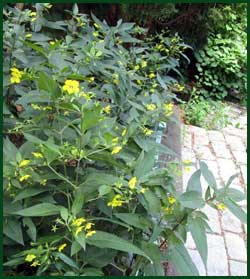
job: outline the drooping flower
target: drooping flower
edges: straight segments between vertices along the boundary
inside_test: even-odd
[[[107,205],[113,208],[114,207],[118,207],[123,205],[124,201],[121,200],[121,196],[122,195],[119,194],[115,195],[112,201],[108,202],[108,203]]]
[[[153,130],[146,128],[145,129],[144,127],[143,132],[146,136],[150,136],[153,132]]]
[[[21,78],[23,74],[23,72],[14,67],[13,67],[10,69],[11,73],[10,82],[13,83],[19,83],[21,82]]]
[[[173,196],[169,196],[168,198],[168,202],[171,204],[173,204],[177,201],[176,200]]]
[[[103,110],[105,113],[110,114],[111,110],[111,106],[109,105],[105,107],[104,106]]]
[[[86,223],[86,219],[82,217],[80,218],[78,218],[74,220],[72,224],[74,226],[78,226],[76,227],[81,226],[85,221]]]
[[[85,226],[85,230],[90,230],[91,228],[94,224],[95,223],[88,222]]]
[[[65,83],[62,88],[63,90],[64,91],[65,91],[70,95],[77,93],[79,93],[80,89],[79,86],[79,82],[75,80],[66,80]]]
[[[86,234],[86,238],[90,237],[96,233],[96,231],[94,230],[90,231],[89,230]]]
[[[127,131],[126,127],[124,130],[123,130],[121,135],[124,137],[126,135]]]
[[[77,227],[75,234],[75,236],[79,236],[78,235],[84,228],[84,226],[79,226],[81,227]]]
[[[25,257],[25,261],[30,262],[32,262],[36,257],[37,256],[33,254],[29,254]]]
[[[27,160],[25,159],[21,161],[18,166],[20,168],[27,166],[30,162],[30,160]]]
[[[65,243],[61,244],[58,248],[59,253],[60,252],[64,250],[67,245],[68,244]]]
[[[147,110],[152,111],[156,109],[156,105],[154,104],[147,104],[146,106]]]
[[[32,176],[30,175],[26,174],[28,175],[24,175],[19,178],[19,181],[22,182],[27,180]]]
[[[42,153],[38,152],[32,152],[33,156],[36,158],[43,158],[43,157]]]
[[[122,148],[121,146],[115,146],[112,150],[111,154],[115,154],[119,153]]]
[[[30,266],[35,267],[41,265],[38,261],[34,261]]]
[[[217,206],[218,209],[221,210],[225,210],[227,208],[225,204],[223,203],[219,203]]]
[[[128,183],[129,184],[129,188],[132,189],[136,188],[135,187],[136,181],[137,183],[137,179],[138,178],[134,177],[130,179]]]

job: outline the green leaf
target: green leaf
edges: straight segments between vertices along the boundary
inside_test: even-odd
[[[61,92],[56,81],[53,80],[49,75],[44,72],[39,72],[38,75],[38,86],[39,90],[43,90],[50,93],[52,97],[60,97],[61,93]]]
[[[73,215],[76,216],[81,210],[84,204],[84,198],[83,189],[80,188],[80,189],[76,191],[75,196],[74,202],[73,202],[71,210]]]
[[[112,187],[107,185],[104,185],[100,186],[98,190],[99,192],[99,196],[103,196],[109,193],[110,193],[110,192],[112,189]]]
[[[175,267],[178,273],[183,276],[199,276],[199,273],[191,258],[183,244],[179,244],[177,245],[170,245],[166,253],[167,258]]]
[[[136,254],[141,255],[150,260],[151,260],[149,256],[144,253],[141,249],[137,247],[133,244],[132,243],[117,236],[116,235],[101,231],[96,231],[96,233],[90,237],[86,239],[86,242],[91,245],[93,245],[100,248],[109,248],[121,251],[128,252]]]
[[[36,241],[36,237],[37,233],[36,227],[31,218],[23,218],[23,223],[24,227],[26,225],[28,228],[27,232],[26,230],[27,233],[34,242]]]
[[[85,234],[84,232],[80,232],[77,236],[75,236],[76,241],[80,244],[83,249],[86,250],[86,239]]]
[[[128,224],[143,230],[150,228],[152,226],[150,222],[144,217],[140,215],[142,214],[130,213],[115,213],[114,215],[121,220]]]
[[[227,198],[223,198],[225,199],[223,200],[225,204],[232,213],[244,223],[247,223],[247,216],[246,212],[231,199],[226,197]]]
[[[69,214],[68,209],[62,206],[60,209],[60,215],[62,219],[66,222],[67,222]]]
[[[22,216],[33,217],[46,216],[55,215],[59,214],[60,210],[60,207],[50,203],[40,203],[42,204],[38,204],[15,212],[14,214],[20,215]]]
[[[102,276],[104,275],[102,270],[100,269],[95,268],[91,267],[87,268],[86,267],[83,271],[84,276]]]
[[[203,220],[200,218],[194,218],[190,217],[189,219],[188,217],[188,226],[191,233],[193,239],[200,254],[202,259],[205,266],[207,265],[207,260],[208,250],[206,232],[206,228],[204,225],[204,220]]]
[[[202,189],[200,180],[201,174],[201,170],[198,170],[194,172],[188,181],[187,187],[187,191],[196,191],[202,195]]]
[[[30,187],[32,188],[26,188],[19,193],[15,198],[13,202],[14,202],[30,197],[37,195],[44,192],[49,191],[49,189],[43,188],[36,188]]]
[[[77,253],[82,249],[82,247],[77,241],[73,241],[71,247],[71,252],[70,253],[71,257],[75,255]]]
[[[204,200],[203,200],[198,192],[194,191],[189,191],[184,193],[180,196],[179,200],[183,207],[191,208],[194,209],[203,207],[205,204]]]
[[[137,178],[139,178],[146,174],[150,171],[151,171],[154,165],[155,159],[155,149],[153,149],[147,152],[142,151],[136,163],[134,174]]]
[[[145,268],[144,273],[145,271],[145,276],[164,276],[164,270],[163,266],[161,262],[161,255],[159,247],[156,244],[143,242],[142,244],[142,248],[148,256],[149,254],[153,262],[149,263],[148,264]]]
[[[56,256],[63,261],[63,262],[72,267],[78,269],[78,267],[75,261],[70,258],[64,254],[63,253],[55,252],[54,255]]]
[[[21,222],[16,219],[12,219],[6,218],[7,222],[4,223],[3,229],[3,233],[8,237],[18,243],[24,245],[23,239],[23,235],[21,226]]]
[[[225,188],[229,187],[235,178],[238,177],[238,174],[235,174],[231,176],[228,180],[225,187],[227,187]]]
[[[200,169],[203,176],[207,182],[209,186],[213,188],[213,189],[217,189],[217,185],[216,180],[213,174],[208,168],[208,167],[205,163],[201,161],[200,164]]]
[[[149,189],[148,190],[147,189],[143,195],[143,196],[146,202],[146,208],[149,214],[154,213],[159,213],[161,210],[161,204],[159,199],[154,192]]]
[[[33,43],[27,41],[23,41],[23,44],[31,48],[41,54],[46,58],[47,58],[47,55],[43,48]]]

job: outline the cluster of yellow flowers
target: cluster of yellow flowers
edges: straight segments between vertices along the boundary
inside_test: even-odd
[[[112,201],[108,202],[107,206],[108,204],[108,206],[114,208],[112,207],[117,207],[121,206],[126,202],[122,200],[121,201],[121,196],[122,195],[119,194],[115,195]]]
[[[10,81],[12,83],[19,83],[21,82],[21,78],[23,74],[23,72],[14,67],[13,67],[9,70],[11,70],[11,74]]]
[[[63,90],[64,91],[65,91],[70,95],[77,93],[79,93],[80,92],[79,81],[73,80],[66,80],[65,83],[62,88]]]
[[[35,260],[36,261],[32,261],[37,258],[37,256],[33,254],[28,254],[27,256],[26,254],[25,261],[26,261],[30,263],[31,263],[32,268],[33,267],[37,267],[36,266],[40,265],[39,261]]]
[[[75,235],[76,236],[82,231],[84,230],[86,233],[86,238],[91,237],[94,233],[95,235],[96,231],[91,229],[94,224],[95,223],[89,222],[87,222],[85,218],[81,217],[76,219],[72,222],[72,226],[74,227]]]
[[[108,105],[103,108],[103,112],[107,113],[105,114],[110,114],[111,110],[111,106],[109,105]]]
[[[155,104],[147,104],[146,106],[147,110],[152,111],[156,109],[157,108]]]
[[[165,112],[165,116],[168,117],[173,113],[173,109],[174,105],[171,103],[167,104],[163,104],[163,108]]]
[[[150,136],[153,132],[153,130],[146,128],[145,129],[144,127],[143,132],[146,136]]]

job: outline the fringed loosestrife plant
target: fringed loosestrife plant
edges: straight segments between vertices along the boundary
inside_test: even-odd
[[[215,178],[204,162],[200,162],[200,168],[190,177],[186,192],[179,193],[175,191],[176,162],[165,164],[156,161],[157,154],[166,153],[175,156],[170,150],[155,141],[158,135],[157,126],[162,120],[168,124],[173,118],[176,81],[170,74],[172,70],[177,70],[182,53],[187,47],[177,35],[171,37],[161,34],[151,38],[146,38],[146,31],[132,23],[118,22],[117,26],[110,26],[94,17],[79,13],[77,5],[68,14],[67,20],[52,21],[47,17],[51,4],[34,4],[31,11],[25,7],[22,11],[5,6],[4,13],[4,129],[4,269],[5,275],[26,275],[27,266],[31,275],[66,276],[136,275],[164,275],[163,261],[171,261],[181,275],[199,275],[184,245],[188,231],[190,231],[203,260],[207,261],[207,244],[205,236],[208,229],[207,216],[200,210],[207,204],[219,210],[230,210],[244,222],[246,214],[236,203],[244,199],[244,194],[230,187],[231,179],[224,188],[218,188]],[[202,175],[207,182],[207,190],[203,193],[200,180]],[[193,165],[189,162],[182,164],[184,168]],[[141,35],[138,40],[138,29]]]

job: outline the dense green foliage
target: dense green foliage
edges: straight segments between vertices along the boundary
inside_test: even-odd
[[[73,11],[68,11],[66,20],[52,21],[49,13],[51,6],[47,4],[35,4],[31,9],[20,10],[7,6],[4,10],[4,146],[4,231],[4,263],[5,275],[53,275],[76,276],[125,275],[164,275],[162,261],[171,261],[181,275],[199,275],[184,245],[189,230],[206,265],[207,249],[206,233],[209,229],[207,216],[199,210],[207,204],[220,210],[226,207],[245,223],[247,214],[236,203],[244,199],[244,194],[230,187],[233,176],[224,188],[218,188],[215,178],[205,163],[200,162],[200,169],[193,174],[188,183],[186,192],[178,193],[175,189],[175,173],[171,163],[160,168],[156,158],[161,153],[175,155],[171,150],[156,142],[158,124],[162,121],[168,123],[173,120],[172,112],[175,93],[181,88],[171,73],[179,74],[180,59],[187,47],[177,35],[168,37],[162,34],[142,40],[137,38],[141,33],[145,35],[146,31],[132,23],[123,23],[120,19],[114,27],[94,17],[79,13],[77,5],[73,6]],[[207,190],[203,193],[200,180],[202,175],[206,181]],[[191,162],[184,162],[187,167]]]
[[[198,75],[196,76],[197,82],[197,86],[200,87],[201,93],[206,97],[214,97],[218,99],[222,99],[230,94],[239,99],[243,99],[246,98],[246,56],[247,52],[246,47],[246,8],[245,4],[235,4],[237,5],[210,9],[209,22],[211,22],[210,31],[207,41],[207,44],[195,54],[198,62],[197,65]]]

